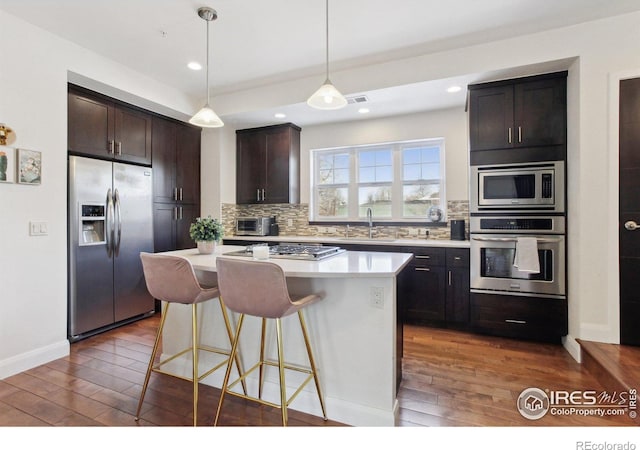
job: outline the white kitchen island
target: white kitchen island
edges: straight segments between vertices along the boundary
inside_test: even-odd
[[[324,299],[304,309],[329,419],[355,426],[393,426],[397,423],[398,409],[396,382],[401,375],[396,371],[400,356],[397,352],[397,338],[396,277],[412,258],[410,253],[356,252],[348,251],[317,262],[274,258],[268,260],[282,266],[292,293],[324,292]],[[174,303],[166,323],[163,350],[167,355],[190,345],[190,309]],[[201,343],[226,349],[230,348],[217,300],[204,303],[199,313],[201,325]],[[163,253],[183,256],[190,260],[201,282],[211,285],[216,285],[216,257],[244,248],[239,246],[219,245],[214,255],[200,255],[195,248]],[[307,365],[306,354],[296,315],[283,318],[284,354],[288,362]],[[260,319],[247,317],[242,332],[240,350],[244,367],[249,367],[257,361],[260,334]],[[293,401],[288,408],[322,416],[314,386],[311,382]],[[277,370],[273,369],[266,377],[264,397],[279,404]],[[185,375],[190,373],[190,360],[186,359],[170,363],[167,369]],[[286,381],[289,396],[294,392],[302,375],[288,370]],[[220,369],[202,382],[217,387],[221,386],[224,373]],[[272,358],[275,354],[274,327],[270,324],[267,333],[268,351]],[[215,361],[217,356],[201,352],[200,362],[203,368]],[[382,301],[374,301],[373,291],[382,293]],[[255,395],[255,379],[249,383],[250,394]],[[201,404],[200,408],[217,407]],[[236,317],[231,314],[234,325]]]

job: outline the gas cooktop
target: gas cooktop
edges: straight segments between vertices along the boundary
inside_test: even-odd
[[[312,245],[300,244],[281,244],[279,245],[269,246],[269,258],[275,258],[309,260],[321,260],[344,252],[345,250],[339,247],[331,246]],[[247,246],[245,250],[236,251],[225,253],[225,255],[232,256],[238,256],[253,257],[253,246]]]

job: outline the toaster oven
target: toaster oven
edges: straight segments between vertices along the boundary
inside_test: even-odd
[[[249,236],[266,236],[270,235],[270,227],[272,219],[269,217],[240,217],[236,219],[236,227],[235,234],[240,236],[244,235]]]

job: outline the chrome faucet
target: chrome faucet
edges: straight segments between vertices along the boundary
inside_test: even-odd
[[[369,239],[372,239],[373,226],[372,217],[372,212],[371,208],[367,208],[366,215],[368,223],[369,231]]]

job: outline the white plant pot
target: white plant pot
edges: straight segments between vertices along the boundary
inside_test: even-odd
[[[213,254],[215,251],[217,242],[215,241],[198,241],[197,243],[197,247],[200,254]]]

